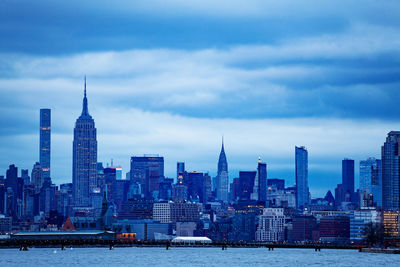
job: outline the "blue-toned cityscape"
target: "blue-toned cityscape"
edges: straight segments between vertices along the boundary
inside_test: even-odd
[[[213,266],[237,265],[308,266],[332,265],[345,266],[395,265],[400,249],[400,1],[350,0],[342,2],[334,0],[191,0],[140,0],[0,1],[0,266],[58,265]]]
[[[295,186],[287,186],[284,179],[268,179],[267,164],[259,158],[254,171],[242,171],[229,183],[228,159],[223,138],[218,161],[216,178],[207,173],[185,170],[185,162],[176,162],[176,177],[169,178],[164,175],[164,157],[157,155],[131,156],[130,169],[123,180],[121,166],[105,166],[97,160],[97,131],[94,120],[89,111],[85,76],[81,116],[76,121],[73,138],[73,150],[72,183],[56,185],[52,182],[50,173],[51,135],[51,109],[40,109],[40,161],[35,163],[29,177],[29,170],[23,168],[19,173],[17,165],[10,164],[5,176],[0,176],[0,229],[2,234],[20,234],[24,232],[40,232],[43,236],[46,232],[73,231],[110,230],[122,239],[158,241],[172,241],[184,237],[201,240],[227,242],[303,242],[369,245],[383,245],[386,238],[399,243],[400,171],[400,131],[390,131],[383,145],[381,159],[370,158],[359,162],[360,186],[355,189],[355,161],[347,158],[342,160],[342,182],[332,191],[328,190],[324,198],[311,198],[308,185],[308,150],[303,146],[295,146]]]

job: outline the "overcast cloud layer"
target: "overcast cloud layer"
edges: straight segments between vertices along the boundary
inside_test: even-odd
[[[388,131],[399,129],[400,33],[400,3],[393,1],[346,1],[346,5],[333,1],[236,1],[191,1],[167,1],[112,1],[56,3],[52,1],[5,1],[0,3],[0,119],[2,123],[0,130],[0,175],[4,174],[9,164],[14,163],[19,167],[31,169],[38,156],[39,108],[52,108],[52,179],[57,184],[71,181],[72,165],[72,137],[74,124],[81,111],[83,83],[83,75],[87,75],[89,111],[95,120],[98,131],[99,161],[116,163],[129,172],[129,156],[156,153],[165,157],[167,175],[174,177],[176,161],[185,161],[188,170],[208,171],[215,176],[221,138],[224,134],[231,179],[237,176],[239,170],[255,169],[258,156],[268,163],[268,177],[273,178],[286,178],[288,186],[294,183],[294,145],[305,145],[309,151],[309,185],[313,196],[321,196],[341,182],[341,161],[345,156],[360,161],[370,156],[380,157],[380,148]]]

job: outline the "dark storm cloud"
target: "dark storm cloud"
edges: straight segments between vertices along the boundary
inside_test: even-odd
[[[340,32],[346,28],[351,22],[352,17],[347,17],[344,11],[332,12],[328,9],[333,4],[319,5],[323,13],[317,12],[313,13],[307,12],[309,8],[306,2],[299,5],[300,9],[294,12],[287,3],[282,3],[283,8],[272,3],[255,1],[253,9],[247,10],[241,6],[251,4],[238,1],[222,4],[205,1],[197,10],[176,1],[169,1],[171,8],[163,9],[164,5],[168,6],[168,0],[165,5],[158,1],[149,1],[147,6],[136,1],[116,1],[113,5],[106,1],[95,1],[90,4],[77,1],[2,1],[0,11],[0,33],[3,40],[0,44],[0,50],[7,52],[17,52],[43,54],[57,54],[74,53],[86,51],[123,50],[135,48],[154,48],[161,47],[191,49],[199,49],[207,47],[224,47],[236,44],[256,44],[275,43],[284,38],[292,38]],[[355,15],[356,19],[362,19],[365,12],[361,9]],[[154,5],[153,9],[148,7]]]

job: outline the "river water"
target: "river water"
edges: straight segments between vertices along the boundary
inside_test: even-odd
[[[116,247],[113,251],[106,248],[74,248],[65,250],[50,248],[32,248],[28,251],[19,251],[19,249],[0,249],[0,266],[31,266],[35,267],[44,266],[148,266],[168,266],[245,266],[249,267],[260,266],[353,266],[400,266],[400,255],[363,253],[352,250],[323,250],[316,252],[311,249],[277,249],[273,251],[263,248],[229,248],[223,251],[219,248],[172,248],[167,251],[164,247],[138,248],[120,248]]]

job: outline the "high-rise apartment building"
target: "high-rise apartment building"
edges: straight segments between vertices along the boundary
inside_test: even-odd
[[[309,198],[308,175],[308,151],[304,146],[300,147],[295,146],[295,165],[296,187],[296,196],[297,208],[305,208],[309,203]]]
[[[91,206],[91,195],[97,187],[97,135],[94,121],[88,111],[88,101],[86,95],[86,78],[85,80],[84,93],[82,113],[76,121],[74,130],[73,151],[73,166],[72,170],[73,176],[73,195],[74,205],[82,207],[87,206]]]
[[[43,174],[43,179],[45,180],[49,178],[50,178],[50,170],[51,136],[51,110],[49,109],[40,109],[40,154],[39,161],[42,168]]]
[[[256,233],[256,241],[267,241],[274,242],[283,240],[284,234],[284,227],[285,217],[283,208],[265,208],[262,215],[260,217],[258,227]]]
[[[224,149],[224,143],[222,139],[222,145],[218,163],[217,184],[217,196],[218,200],[226,202],[227,200],[228,202],[229,179],[228,174],[228,165],[226,155]]]
[[[389,132],[381,151],[382,155],[382,205],[383,209],[388,210],[400,210],[400,131],[392,131]]]

